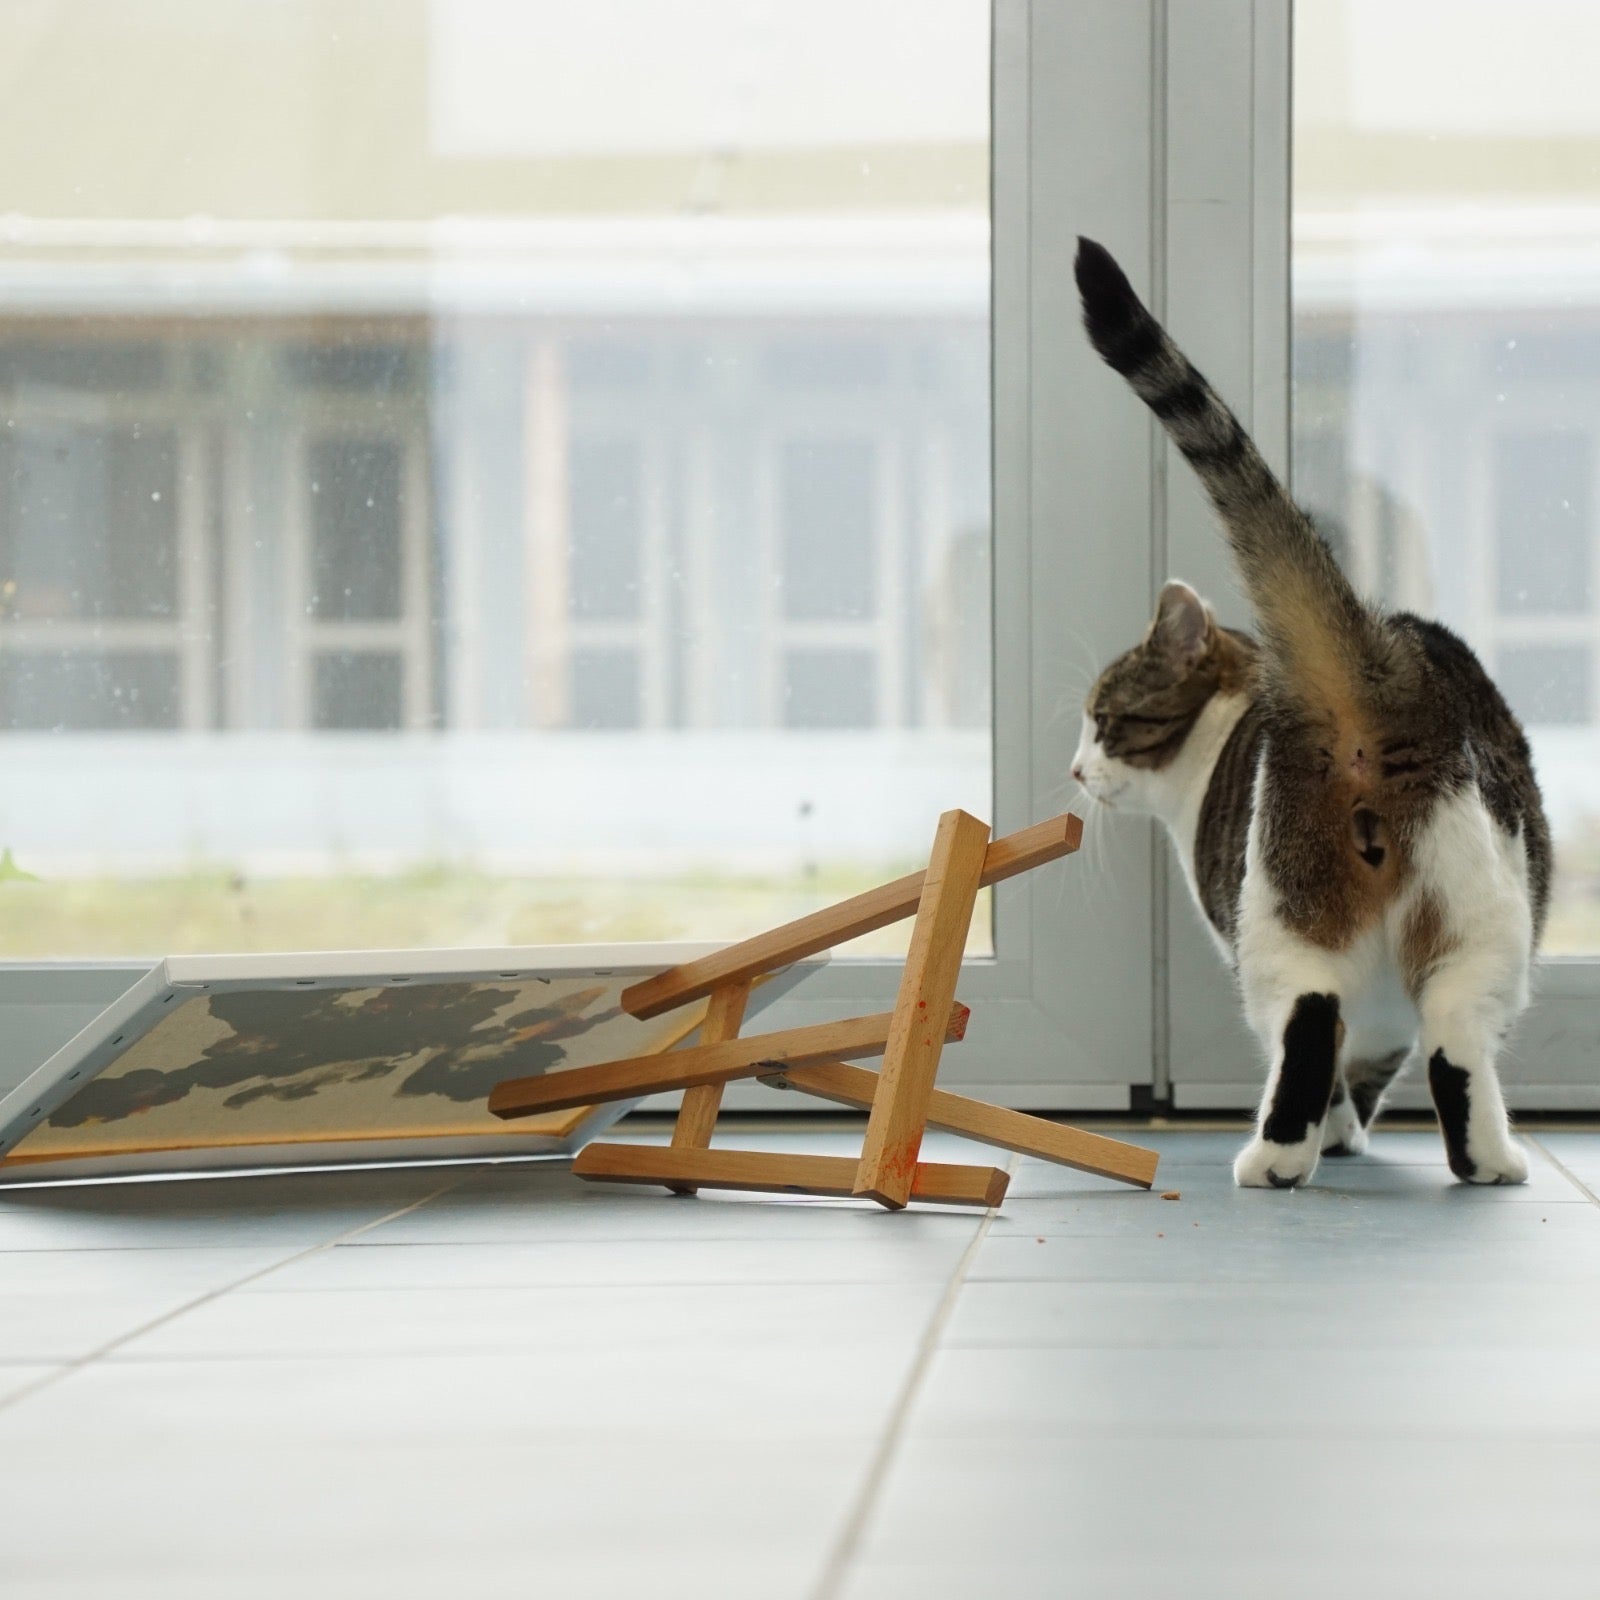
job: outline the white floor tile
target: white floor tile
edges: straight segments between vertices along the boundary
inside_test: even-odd
[[[1157,1197],[1026,1160],[996,1217],[733,1195],[693,1200],[578,1184],[565,1169],[506,1166],[0,1194],[0,1505],[27,1534],[0,1553],[6,1600],[250,1600],[289,1593],[357,1600],[455,1593],[712,1600],[813,1600],[907,1383],[922,1373],[839,1600],[1171,1595],[1182,1600],[1503,1595],[1589,1600],[1600,1565],[1600,1208],[1542,1155],[1525,1190],[1468,1191],[1447,1181],[1434,1133],[1380,1132],[1378,1160],[1325,1166],[1315,1191],[1240,1195],[1228,1169],[1240,1135],[1185,1129],[1131,1137],[1165,1151]],[[799,1131],[765,1127],[729,1144],[842,1154],[859,1148],[859,1125]],[[1572,1172],[1600,1171],[1600,1136],[1564,1132],[1555,1146]],[[929,1158],[981,1162],[977,1147],[941,1138]],[[90,1364],[57,1365],[140,1329],[162,1319]],[[942,1345],[921,1369],[921,1346],[943,1310]]]
[[[95,1363],[0,1412],[0,1456],[68,1466],[81,1458],[81,1440],[98,1437],[97,1457],[160,1449],[171,1463],[250,1443],[267,1454],[301,1447],[366,1449],[388,1444],[469,1449],[536,1441],[573,1447],[647,1445],[666,1469],[675,1449],[698,1460],[716,1452],[736,1457],[741,1444],[876,1438],[902,1392],[914,1351],[883,1342],[876,1346],[778,1349],[713,1347],[543,1352],[508,1349],[420,1357],[377,1354],[364,1362],[321,1358]]]
[[[1600,1440],[1321,1441],[1287,1431],[1278,1438],[1095,1437],[923,1438],[897,1460],[860,1552],[864,1563],[971,1564],[997,1559],[1032,1566],[1174,1569],[1182,1565],[1305,1572],[1341,1565],[1345,1549],[1356,1564],[1432,1563],[1434,1576],[1420,1594],[1449,1594],[1484,1563],[1504,1569],[1520,1561],[1600,1564],[1600,1521],[1592,1513]]]
[[[885,1215],[879,1232],[853,1239],[699,1240],[691,1235],[658,1240],[547,1241],[537,1236],[537,1223],[530,1218],[514,1235],[495,1243],[472,1234],[457,1242],[444,1233],[431,1242],[383,1249],[381,1238],[303,1260],[262,1281],[261,1288],[327,1287],[346,1282],[366,1284],[397,1283],[448,1289],[466,1284],[489,1285],[836,1283],[865,1282],[942,1283],[948,1280],[969,1245],[970,1228],[939,1237],[926,1234],[896,1237],[899,1218]],[[371,1253],[370,1264],[354,1259]]]
[[[912,1434],[1034,1438],[1057,1435],[1087,1447],[1095,1436],[1179,1435],[1200,1440],[1249,1435],[1276,1449],[1285,1438],[1312,1440],[1470,1437],[1476,1450],[1492,1435],[1600,1440],[1600,1366],[1573,1360],[1571,1351],[1533,1348],[1468,1349],[1448,1345],[1424,1349],[1251,1348],[1243,1359],[1234,1347],[945,1349],[936,1353],[909,1419]]]
[[[62,1372],[63,1368],[55,1364],[0,1361],[0,1406],[16,1397],[48,1375]],[[0,1483],[4,1478],[3,1470],[0,1470]]]
[[[1337,1284],[1313,1282],[1054,1282],[1050,1281],[968,1282],[945,1331],[946,1345],[1115,1349],[1218,1346],[1230,1349],[1367,1350],[1379,1361],[1386,1351],[1402,1349],[1456,1349],[1593,1350],[1600,1335],[1600,1283],[1519,1285],[1514,1293],[1485,1297],[1475,1282]]]
[[[522,1352],[559,1365],[563,1352],[613,1351],[621,1361],[639,1350],[712,1348],[770,1350],[774,1361],[790,1359],[796,1350],[867,1346],[913,1349],[945,1291],[937,1282],[664,1285],[616,1284],[511,1287],[311,1289],[282,1293],[235,1293],[199,1306],[119,1348],[117,1359],[365,1357],[462,1352]]]

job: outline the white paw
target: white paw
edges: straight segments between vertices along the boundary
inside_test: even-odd
[[[1527,1180],[1529,1168],[1525,1153],[1507,1133],[1498,1133],[1495,1137],[1469,1141],[1468,1152],[1474,1171],[1465,1181],[1479,1185],[1520,1184]]]
[[[1268,1141],[1258,1135],[1238,1154],[1233,1167],[1236,1184],[1242,1187],[1271,1188],[1295,1188],[1308,1180],[1316,1168],[1320,1151],[1320,1139],[1314,1135],[1292,1146]]]
[[[1347,1098],[1330,1108],[1322,1139],[1322,1152],[1340,1155],[1359,1155],[1366,1151],[1368,1144],[1368,1132],[1362,1126],[1351,1101]]]

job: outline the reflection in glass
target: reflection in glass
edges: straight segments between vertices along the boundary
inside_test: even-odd
[[[944,808],[989,814],[988,33],[985,0],[925,0],[910,50],[901,8],[835,0],[567,5],[550,0],[291,0],[276,6],[63,0],[0,14],[0,50],[31,63],[28,92],[0,135],[0,735],[0,840],[44,885],[0,884],[0,955],[735,934],[798,912],[921,857]],[[85,39],[152,113],[95,93]]]
[[[1469,639],[1527,725],[1557,839],[1557,880],[1547,948],[1555,953],[1600,951],[1600,621],[1595,588],[1600,379],[1600,100],[1593,94],[1592,65],[1600,56],[1600,7],[1568,0],[1302,0],[1296,7],[1293,250],[1294,478],[1297,495],[1320,517],[1347,568],[1368,593],[1441,619]]]

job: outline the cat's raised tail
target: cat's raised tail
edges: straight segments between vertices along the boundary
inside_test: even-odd
[[[1080,237],[1075,268],[1087,332],[1095,349],[1148,405],[1197,474],[1221,520],[1259,622],[1269,675],[1308,712],[1331,714],[1349,736],[1359,739],[1378,714],[1370,693],[1385,677],[1390,643],[1373,614],[1352,589],[1319,533],[1275,476],[1238,420],[1142,303],[1114,258],[1099,243]]]

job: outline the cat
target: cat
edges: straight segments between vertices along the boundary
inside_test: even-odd
[[[1240,1186],[1294,1188],[1311,1179],[1321,1155],[1360,1154],[1390,1083],[1420,1044],[1450,1170],[1468,1184],[1523,1183],[1529,1168],[1511,1129],[1494,1063],[1500,1041],[1528,999],[1531,967],[1548,909],[1551,839],[1524,732],[1469,646],[1439,623],[1368,604],[1353,590],[1318,531],[1268,467],[1242,426],[1140,301],[1109,252],[1080,238],[1075,271],[1090,343],[1156,415],[1197,474],[1221,523],[1259,625],[1257,637],[1222,626],[1190,585],[1168,581],[1143,639],[1103,670],[1089,694],[1072,773],[1094,801],[1110,809],[1153,815],[1167,826],[1198,905],[1240,984],[1247,1020],[1268,1055],[1268,1077],[1252,1137],[1233,1165]]]

